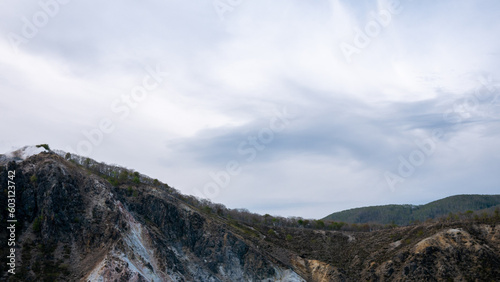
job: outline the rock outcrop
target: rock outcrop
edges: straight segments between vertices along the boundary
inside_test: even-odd
[[[206,217],[186,204],[169,196],[165,191],[152,187],[137,187],[139,194],[128,198],[126,189],[114,187],[109,183],[54,154],[43,153],[20,163],[10,162],[0,175],[1,183],[7,183],[7,170],[16,171],[17,193],[17,218],[22,224],[22,234],[18,240],[22,257],[19,262],[18,276],[25,281],[37,281],[40,277],[64,280],[119,281],[294,281],[303,281],[288,266],[281,264],[247,243],[244,238],[233,232],[220,223]]]
[[[487,281],[500,279],[500,224],[436,224],[404,227],[380,231],[351,233],[291,228],[274,228],[278,233],[291,235],[287,240],[267,235],[267,230],[258,226],[246,226],[251,232],[244,232],[225,218],[206,214],[161,187],[140,183],[132,187],[125,185],[113,185],[107,180],[51,152],[43,152],[23,160],[17,157],[16,161],[3,156],[0,171],[0,202],[6,203],[8,170],[16,171],[17,262],[16,275],[10,276],[6,271],[6,248],[1,249],[2,262],[0,279],[11,279],[19,281],[303,281],[409,281],[424,280]],[[1,212],[2,243],[7,238],[6,227],[7,210]]]

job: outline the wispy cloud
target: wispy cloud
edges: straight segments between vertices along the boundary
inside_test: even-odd
[[[336,210],[370,204],[399,203],[420,203],[456,193],[496,193],[500,179],[497,175],[499,157],[497,145],[499,138],[499,43],[500,23],[497,18],[500,6],[496,1],[341,1],[241,1],[221,18],[211,1],[196,3],[163,1],[109,3],[48,0],[39,3],[7,2],[0,4],[0,53],[0,92],[4,101],[0,104],[1,126],[0,150],[5,151],[16,145],[47,143],[56,148],[74,147],[105,118],[115,121],[116,129],[93,148],[90,156],[103,161],[122,164],[160,179],[189,194],[212,181],[210,174],[220,171],[232,160],[240,161],[243,170],[212,199],[233,207],[245,207],[257,212],[310,217],[321,217]],[[131,89],[144,83],[145,68],[158,66],[170,75],[123,119],[118,118],[110,105],[131,93]],[[285,106],[293,117],[287,127],[278,133],[250,163],[238,148],[269,125],[269,121]],[[413,173],[391,189],[383,174],[388,171],[396,174],[402,158],[407,160],[420,149],[417,144],[437,133],[442,133],[435,143],[435,149]],[[342,43],[350,44],[358,49],[347,61]],[[361,48],[354,42],[365,35],[370,41]],[[12,33],[24,40],[13,46]],[[34,25],[37,31],[26,37],[29,25]],[[42,25],[43,13],[47,14],[47,22]]]

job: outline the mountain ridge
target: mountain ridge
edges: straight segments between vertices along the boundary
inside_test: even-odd
[[[481,219],[438,221],[411,226],[359,231],[355,229],[330,229],[324,222],[256,215],[244,210],[230,210],[223,206],[183,195],[168,185],[123,167],[106,165],[87,158],[49,151],[14,160],[0,157],[0,202],[6,201],[8,171],[16,171],[17,239],[16,275],[7,277],[6,249],[0,249],[1,280],[9,278],[13,281],[111,281],[115,280],[140,281],[384,281],[452,279],[465,280],[494,280],[500,278],[500,271],[496,266],[500,265],[500,217],[493,215]],[[0,220],[0,228],[4,231],[7,213],[3,209]],[[8,235],[1,232],[1,242]]]
[[[446,197],[421,205],[401,204],[403,205],[380,205],[355,208],[333,213],[323,218],[323,220],[329,220],[360,224],[369,223],[387,224],[408,225],[416,221],[424,221],[430,219],[434,219],[449,215],[450,213],[454,214],[459,213],[476,212],[491,208],[495,208],[500,206],[500,195],[463,194]]]

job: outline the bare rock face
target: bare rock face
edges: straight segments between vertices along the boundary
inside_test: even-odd
[[[429,280],[456,279],[463,281],[471,281],[487,279],[490,274],[494,274],[494,277],[500,277],[500,273],[499,246],[498,242],[487,239],[498,236],[498,226],[494,227],[483,225],[468,227],[469,231],[459,228],[452,228],[441,231],[420,241],[411,248],[407,258],[401,266],[402,268],[400,275],[410,278],[417,278],[424,277]]]
[[[126,196],[126,190],[114,187],[105,180],[89,173],[53,154],[40,154],[20,163],[10,162],[6,169],[16,171],[18,187],[18,218],[23,223],[22,234],[18,241],[23,257],[19,262],[18,277],[24,281],[50,277],[65,280],[108,281],[280,281],[304,281],[288,267],[268,257],[222,224],[209,219],[184,203],[170,197],[165,192],[151,187],[141,189],[139,194],[131,199]],[[0,179],[6,184],[6,170],[2,169]],[[34,176],[38,180],[29,181]]]
[[[498,281],[500,277],[500,225],[472,224],[441,224],[413,226],[370,232],[339,232],[292,228],[275,228],[277,233],[291,235],[286,240],[276,236],[267,236],[267,228],[248,225],[246,230],[252,230],[250,235],[225,218],[207,215],[180,198],[172,195],[169,190],[145,184],[135,185],[133,196],[126,185],[113,185],[107,180],[50,152],[43,152],[25,159],[19,158],[14,161],[3,156],[1,160],[5,165],[0,167],[0,202],[6,203],[7,170],[16,170],[16,194],[17,240],[16,275],[8,277],[6,270],[7,248],[0,249],[2,280],[10,278],[14,281],[413,281]],[[7,211],[3,209],[0,220],[2,243],[7,239],[6,226]]]

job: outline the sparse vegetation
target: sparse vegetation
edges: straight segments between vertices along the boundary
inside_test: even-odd
[[[138,185],[139,183],[140,185],[140,180],[138,176],[134,176],[133,180],[132,181],[133,183]]]
[[[267,235],[276,236],[277,235],[275,231],[273,229],[269,229],[267,233],[269,234]]]
[[[325,224],[324,221],[320,220],[316,220],[315,223],[315,227],[319,229],[321,229],[325,228]]]
[[[428,237],[441,234],[460,237],[479,234],[482,224],[498,224],[500,220],[500,208],[494,206],[487,209],[477,210],[470,208],[464,211],[446,213],[441,217],[430,219],[412,221],[413,226],[398,226],[395,220],[386,224],[357,222],[353,223],[323,219],[309,219],[255,214],[246,209],[230,209],[221,204],[213,203],[208,200],[180,194],[174,189],[156,179],[151,179],[139,173],[125,168],[102,163],[72,155],[70,159],[79,167],[79,175],[93,174],[90,179],[106,179],[116,187],[107,185],[107,189],[118,199],[144,227],[159,233],[166,229],[174,235],[184,234],[176,238],[187,238],[191,244],[208,229],[220,239],[227,233],[227,241],[244,255],[250,242],[259,249],[259,253],[270,254],[278,259],[290,252],[304,259],[313,259],[344,270],[348,277],[355,277],[362,270],[361,266],[353,264],[353,258],[361,262],[369,262],[373,259],[373,270],[380,271],[386,259],[396,258],[409,263],[407,251],[415,249],[415,245]],[[71,228],[71,230],[101,230],[99,219],[111,220],[119,228],[125,228],[124,221],[116,216],[111,217],[108,208],[113,203],[107,198],[103,206],[93,206],[90,216],[84,206],[78,206],[76,201],[69,205],[59,205],[68,195],[60,195],[65,197],[49,203],[25,203],[24,209],[39,214],[32,222],[32,242],[26,241],[22,243],[22,261],[27,262],[18,268],[25,273],[34,273],[39,281],[65,281],[72,280],[68,276],[76,270],[72,263],[82,255],[81,250],[91,250],[101,243],[102,238],[98,236],[88,236],[83,240],[46,240],[46,236],[40,236],[43,228],[44,235],[51,235],[58,228]],[[48,180],[52,172],[57,175],[57,166],[49,173],[44,173],[39,168],[31,169],[24,176],[23,182],[33,181],[41,185]],[[432,253],[443,257],[443,262],[455,256],[443,256],[435,246],[421,254]],[[106,238],[120,239],[119,231],[107,232]],[[64,161],[67,165],[65,172],[72,173],[75,166]],[[477,263],[487,269],[493,268],[497,260],[489,264]],[[51,189],[49,196],[53,197],[63,189]],[[53,154],[44,154],[38,160],[45,158],[58,158]],[[36,175],[32,173],[36,170],[41,179],[30,179]],[[17,281],[28,281],[30,276],[26,276]],[[70,188],[74,183],[68,182],[65,188]],[[71,195],[78,194],[79,189],[75,189]],[[169,214],[155,214],[156,211]],[[451,233],[445,233],[449,230],[456,230]],[[484,270],[487,274],[493,270]],[[185,213],[179,210],[189,210]],[[29,189],[37,188],[32,185]],[[218,248],[216,243],[214,250]]]
[[[486,216],[472,211],[485,206],[489,206],[494,202],[490,199],[480,200],[480,204],[468,205],[466,210],[461,209],[463,213],[451,212],[445,213],[443,219],[438,211],[442,209],[446,210],[452,207],[458,207],[463,202],[467,200],[460,196],[447,198],[424,206],[411,206],[413,205],[370,207],[341,212],[348,213],[358,212],[357,216],[358,220],[350,223],[346,220],[331,220],[329,216],[320,220],[305,219],[298,217],[291,217],[287,218],[278,216],[256,214],[244,209],[228,209],[223,204],[213,203],[206,199],[201,199],[188,195],[182,195],[176,190],[162,183],[157,179],[151,179],[135,171],[120,167],[97,162],[89,158],[85,158],[72,154],[71,159],[88,170],[107,179],[114,187],[129,184],[125,191],[127,196],[138,197],[140,192],[131,186],[148,185],[165,189],[173,196],[200,210],[205,214],[215,215],[220,217],[237,221],[250,226],[287,227],[339,231],[369,232],[376,230],[396,228],[401,225],[416,224],[427,220],[436,221],[443,220],[450,222],[466,219],[488,221],[491,217],[493,210],[487,212]],[[415,218],[419,213],[429,209],[429,217],[423,217]],[[414,216],[407,222],[405,218],[408,213]],[[377,221],[377,217],[385,219]],[[378,210],[387,209],[382,213]],[[496,196],[499,200],[500,196]]]
[[[33,230],[35,233],[39,233],[41,231],[41,227],[43,220],[43,215],[38,216],[40,217],[36,217],[33,223]]]
[[[40,144],[35,146],[38,148],[41,148],[42,147],[48,151],[52,151],[51,150],[48,144]]]

